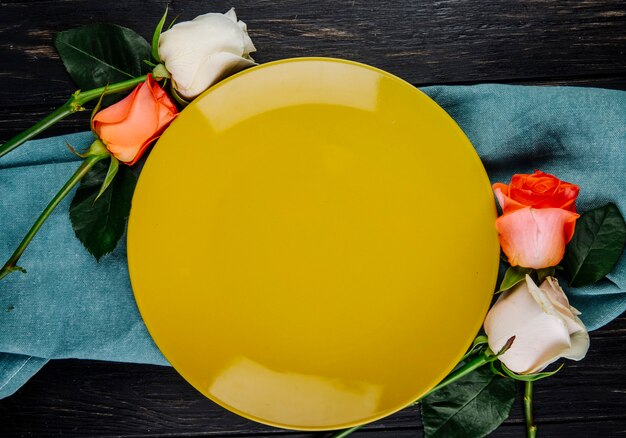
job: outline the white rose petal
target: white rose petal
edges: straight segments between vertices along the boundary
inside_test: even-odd
[[[515,340],[509,350],[500,356],[500,360],[512,371],[522,374],[534,373],[540,371],[548,365],[562,357],[579,360],[585,356],[589,346],[589,337],[582,321],[577,317],[578,311],[570,306],[566,296],[554,278],[548,277],[539,288],[527,274],[525,281],[502,294],[487,315],[484,325],[489,341],[490,348],[495,352],[499,351],[510,337],[515,336]]]
[[[549,277],[541,284],[540,289],[545,292],[548,299],[550,299],[566,322],[571,338],[571,345],[570,349],[562,353],[562,357],[574,360],[579,360],[585,357],[590,344],[590,339],[583,322],[577,317],[581,313],[569,304],[567,297],[555,278]]]
[[[234,9],[230,9],[226,14],[210,13],[199,16],[191,21],[178,23],[169,30],[161,34],[159,41],[159,56],[170,74],[175,88],[182,97],[189,100],[193,99],[212,85],[230,75],[255,64],[250,54],[256,50],[247,32],[247,26],[242,21],[238,21]]]

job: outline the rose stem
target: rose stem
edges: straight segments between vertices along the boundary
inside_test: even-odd
[[[524,408],[525,416],[527,431],[527,438],[536,438],[537,427],[534,423],[533,417],[532,406],[533,382],[529,381],[525,381],[524,402]]]
[[[425,394],[419,399],[412,403],[411,406],[417,404],[422,399],[436,391],[454,382],[480,367],[493,360],[494,356],[492,355],[489,356],[484,352],[450,374],[436,386]],[[352,428],[343,430],[334,434],[329,438],[343,438],[351,434],[365,425],[360,425]]]
[[[34,137],[61,120],[73,113],[84,110],[83,105],[88,102],[101,96],[129,90],[145,80],[147,76],[143,75],[129,80],[90,90],[84,91],[78,91],[73,94],[66,103],[26,130],[15,136],[0,146],[0,158],[28,140]]]
[[[83,162],[73,175],[53,198],[40,215],[9,259],[0,270],[0,280],[12,272],[19,270],[25,272],[22,268],[17,267],[17,263],[24,251],[50,214],[72,189],[87,173],[95,164],[101,160],[110,156],[107,152],[94,155],[89,155]]]

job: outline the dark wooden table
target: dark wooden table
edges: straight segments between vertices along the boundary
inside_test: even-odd
[[[418,86],[434,84],[469,84],[487,82],[524,84],[575,85],[626,89],[626,3],[622,0],[570,0],[566,1],[470,0],[252,0],[212,1],[170,0],[171,15],[186,20],[208,11],[223,12],[235,5],[240,18],[247,22],[258,51],[256,59],[261,62],[290,57],[318,55],[348,58],[383,68]],[[0,436],[163,437],[230,436],[324,436],[271,429],[233,415],[201,396],[170,368],[142,365],[67,360],[52,362],[15,395],[0,402]],[[0,5],[0,141],[4,141],[64,102],[74,88],[51,44],[54,33],[87,23],[108,22],[129,26],[148,38],[164,10],[167,1],[37,0],[4,0]],[[559,374],[536,385],[536,415],[542,437],[587,437],[626,436],[626,315],[592,334],[591,351],[582,363],[569,362]],[[364,428],[354,436],[382,436],[405,437],[420,435],[421,425],[417,408],[411,408]],[[491,436],[500,437],[524,437],[523,413],[518,400],[509,419]],[[87,114],[67,120],[49,131],[47,135],[86,130]]]

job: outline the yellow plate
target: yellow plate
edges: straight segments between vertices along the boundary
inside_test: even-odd
[[[253,420],[279,427],[306,430],[338,429],[373,421],[407,406],[439,382],[459,360],[478,330],[490,303],[498,264],[498,243],[494,226],[495,208],[488,178],[471,144],[451,118],[427,96],[400,79],[378,69],[343,60],[308,58],[284,60],[252,68],[220,83],[189,105],[161,138],[149,157],[134,195],[128,235],[129,263],[133,288],[142,315],[154,340],[175,369],[201,393],[228,409]]]

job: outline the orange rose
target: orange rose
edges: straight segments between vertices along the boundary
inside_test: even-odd
[[[135,164],[152,142],[159,137],[178,113],[177,107],[149,73],[147,80],[136,87],[130,95],[113,105],[108,107],[97,113],[93,119],[93,130],[104,143],[109,151],[120,161],[130,165]]]
[[[576,212],[575,201],[579,192],[579,186],[559,180],[554,176],[536,170],[534,174],[517,174],[513,176],[510,184],[495,183],[492,188],[504,213],[496,221],[496,227],[499,233],[500,243],[512,266],[519,266],[536,269],[555,266],[562,260],[566,245],[572,238],[576,221],[579,216]]]

